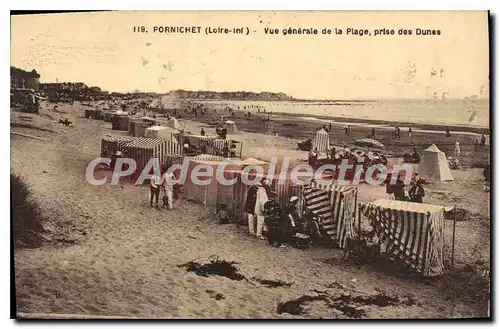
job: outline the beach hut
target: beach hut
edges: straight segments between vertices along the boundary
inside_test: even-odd
[[[123,151],[124,147],[131,143],[134,139],[130,137],[120,136],[107,136],[101,139],[101,157],[108,158],[110,158],[112,154],[118,151]]]
[[[104,110],[102,111],[103,115],[103,120],[107,122],[112,122],[112,120],[115,114],[115,112],[110,110]]]
[[[300,199],[303,209],[307,209],[314,215],[321,218],[320,224],[321,228],[329,238],[337,243],[340,248],[345,248],[347,238],[354,238],[355,222],[356,198],[357,188],[346,185],[338,185],[332,182],[327,184],[319,184],[312,182],[308,185],[302,187],[302,198]]]
[[[233,161],[225,159],[221,161],[213,160],[203,160],[199,158],[190,158],[184,188],[185,197],[189,200],[209,206],[214,206],[221,202],[221,198],[217,195],[222,194],[231,195],[231,193],[225,193],[221,191],[232,192],[233,184],[219,184],[218,170],[223,170],[222,173],[226,179],[231,179],[225,174],[226,170],[229,173],[241,170],[240,161]],[[211,175],[204,176],[202,175],[195,177],[198,181],[197,183],[194,179],[194,175],[192,175],[194,168],[200,168],[201,165],[205,168],[203,172],[210,171]],[[224,167],[220,167],[223,163]],[[218,192],[220,188],[221,193]]]
[[[103,120],[103,114],[102,110],[96,109],[94,112],[93,117],[94,119],[99,120]]]
[[[130,135],[136,137],[144,137],[146,129],[154,125],[154,119],[147,117],[143,117],[139,118],[130,118],[129,121],[129,128],[128,130]]]
[[[227,129],[227,133],[229,134],[233,134],[238,132],[236,125],[234,121],[232,121],[228,120],[224,122],[223,127]]]
[[[113,118],[112,126],[112,130],[114,130],[127,131],[129,127],[129,118],[127,115],[119,114],[121,115],[116,114],[115,115]]]
[[[157,138],[138,138],[125,146],[123,149],[124,157],[126,157],[135,160],[137,168],[133,177],[137,177],[142,171],[150,159],[154,158],[158,159],[159,164],[163,166],[165,159],[165,155],[169,148],[169,144],[172,142]],[[151,169],[151,175],[153,172]]]
[[[438,149],[436,145],[432,144],[429,148],[426,149],[421,152],[421,157],[419,167],[420,175],[427,180],[444,181],[453,181],[454,179],[447,160],[445,153]]]
[[[444,270],[444,232],[445,224],[444,217],[445,207],[434,205],[384,199],[360,205],[360,213],[367,217],[370,221],[380,239],[386,246],[386,251],[392,258],[402,260],[418,272],[429,277],[441,275]]]
[[[325,152],[329,150],[330,149],[329,134],[323,129],[319,129],[316,133],[313,140],[313,149],[317,148],[317,151],[321,152]]]
[[[167,121],[166,125],[167,127],[172,128],[178,130],[180,129],[180,125],[178,120],[175,118],[171,118]]]
[[[152,126],[147,128],[146,128],[144,137],[149,138],[160,138],[166,140],[177,142],[178,142],[174,135],[179,132],[174,129],[168,127],[162,126]]]
[[[90,118],[94,116],[95,110],[93,109],[85,109],[85,118]]]

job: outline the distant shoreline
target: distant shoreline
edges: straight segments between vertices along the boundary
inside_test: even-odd
[[[414,129],[427,130],[429,131],[444,132],[447,126],[452,131],[469,133],[490,135],[491,122],[489,127],[468,125],[419,122],[402,121],[392,120],[382,120],[341,116],[329,116],[305,113],[276,112],[272,112],[273,118],[283,120],[306,120],[311,122],[313,120],[308,120],[307,117],[313,118],[319,121],[329,121],[335,125],[339,125],[339,123],[352,123],[363,124],[367,126],[374,125],[393,126],[391,127],[399,126],[402,130],[406,130],[410,126]],[[191,100],[198,102],[208,104],[212,103],[214,105],[219,102],[225,102],[238,101],[236,100]],[[354,103],[370,102],[365,100],[360,100],[356,101],[347,101]],[[260,113],[254,113],[255,116],[265,116],[266,114],[262,112]],[[318,126],[324,124],[328,125],[328,122],[318,122]],[[243,113],[245,111],[239,110],[234,111]],[[295,101],[278,101],[281,102],[296,102]],[[277,101],[267,101],[270,102],[279,102]],[[321,102],[319,101],[309,101],[312,102]],[[256,102],[250,100],[247,102]],[[334,105],[333,103],[329,103],[329,105]],[[349,104],[340,104],[344,106]],[[247,100],[243,100],[240,102],[244,102]],[[377,102],[375,99],[373,102]]]
[[[446,127],[449,127],[452,132],[457,131],[471,133],[490,135],[490,127],[473,126],[463,125],[452,125],[429,123],[423,123],[399,121],[355,118],[342,116],[343,117],[320,116],[311,114],[307,114],[285,113],[281,112],[279,113],[273,113],[273,115],[289,118],[300,120],[304,120],[304,117],[308,116],[312,118],[339,123],[361,123],[367,126],[374,125],[399,126],[402,130],[406,130],[410,126],[414,129],[428,130],[433,131],[445,131]]]

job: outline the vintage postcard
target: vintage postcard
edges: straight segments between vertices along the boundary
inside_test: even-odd
[[[11,120],[11,175],[15,316],[20,319],[376,319],[490,318],[490,42],[490,17],[487,11],[262,11],[117,11],[110,12],[11,14],[10,116]]]

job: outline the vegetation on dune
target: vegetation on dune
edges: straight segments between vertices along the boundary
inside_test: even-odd
[[[41,210],[36,200],[31,197],[31,193],[28,185],[23,181],[21,177],[11,173],[10,177],[11,185],[11,216],[13,233],[14,245],[15,248],[34,248],[40,246],[43,241],[43,236],[44,228],[41,221],[43,220]]]

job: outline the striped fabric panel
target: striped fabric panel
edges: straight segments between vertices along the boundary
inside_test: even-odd
[[[162,139],[154,138],[138,138],[138,139],[130,143],[124,147],[124,152],[128,158],[134,159],[136,162],[136,170],[133,177],[137,177],[142,171],[145,167],[148,162],[151,158],[157,158],[160,165],[165,164],[165,158],[164,156],[166,148],[167,141]]]
[[[101,139],[101,157],[107,157],[111,155],[111,152],[121,151],[129,144],[134,140],[130,139],[119,139],[115,137],[106,137]],[[106,152],[107,149],[107,154]]]
[[[330,198],[331,192],[327,190],[322,190],[310,187],[304,187],[303,191],[304,201],[304,207],[311,211],[314,215],[319,217],[320,224],[324,230],[327,235],[333,240],[336,238],[336,226],[334,225],[334,221],[331,200]]]
[[[429,245],[427,258],[429,263],[433,266],[429,266],[427,275],[432,276],[439,275],[444,272],[444,229],[445,225],[444,220],[444,216],[439,216],[435,213],[429,213]]]
[[[345,247],[346,238],[354,236],[354,224],[355,198],[356,188],[345,186],[340,186],[332,184],[324,185],[314,183],[307,187],[304,187],[303,191],[304,207],[308,209],[316,215],[320,217],[319,221],[322,228],[331,240],[335,240],[341,248]]]
[[[191,160],[212,161],[223,161],[224,159],[223,157],[215,155],[207,154],[202,154],[194,156],[190,157],[186,157]]]
[[[369,204],[364,204],[359,207],[364,215],[370,219],[376,230],[377,234],[386,245],[386,252],[390,255],[404,261],[415,270],[427,276],[434,276],[442,274],[444,270],[443,262],[444,234],[444,220],[442,216],[433,215],[429,212],[418,212],[406,210],[386,208]]]
[[[330,149],[329,137],[328,133],[324,132],[324,133],[317,132],[313,140],[313,149],[316,148],[320,152],[324,152]]]
[[[243,218],[244,214],[244,206],[246,199],[248,188],[241,180],[241,176],[237,176],[237,183],[233,185],[233,198],[235,199],[235,203],[233,206],[233,213],[240,218]]]

